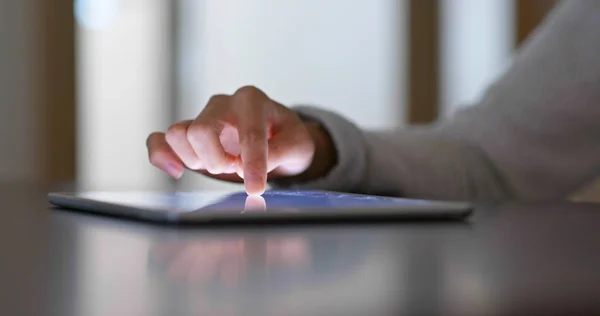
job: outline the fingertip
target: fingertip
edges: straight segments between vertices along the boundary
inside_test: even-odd
[[[245,175],[244,180],[246,190],[249,196],[250,195],[254,195],[252,196],[260,195],[264,194],[264,193],[266,189],[266,178],[261,176],[253,175]]]
[[[261,188],[257,186],[247,185],[246,186],[246,190],[248,195],[251,196],[260,196],[264,194],[265,190],[265,188],[263,187]]]
[[[181,164],[177,164],[175,163],[171,162],[167,164],[163,170],[172,177],[176,179],[179,179],[183,176],[184,170],[183,166]]]
[[[246,185],[247,192],[257,195],[260,195],[264,193],[266,185],[267,174],[266,161],[265,161],[264,165],[261,160],[259,163],[244,163],[242,168],[243,178]]]

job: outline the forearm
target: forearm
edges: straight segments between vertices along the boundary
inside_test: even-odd
[[[392,132],[364,132],[350,122],[330,112],[314,108],[301,107],[295,109],[306,117],[329,118],[322,124],[308,123],[317,148],[311,167],[301,175],[291,178],[278,180],[272,184],[281,187],[292,187],[304,189],[321,189],[381,195],[450,200],[503,199],[510,197],[511,193],[496,175],[493,168],[482,154],[472,147],[459,140],[445,136],[443,132],[432,127],[422,128],[413,128]],[[331,120],[336,116],[339,121]]]
[[[431,126],[413,127],[393,132],[366,132],[367,162],[363,178],[358,185],[358,191],[370,194],[387,195],[416,198],[447,200],[504,200],[513,198],[515,194],[505,183],[486,156],[475,147],[441,129]]]
[[[412,128],[390,133],[362,132],[352,124],[328,112],[307,108],[298,110],[323,122],[335,145],[338,159],[336,166],[323,179],[295,185],[302,188],[314,188],[411,197],[459,200],[522,199],[563,199],[600,174],[600,54],[600,1],[570,0],[562,3],[519,53],[513,65],[486,93],[477,105],[464,110],[438,127]]]

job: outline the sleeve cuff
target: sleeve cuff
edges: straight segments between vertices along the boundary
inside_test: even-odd
[[[274,188],[299,189],[324,190],[347,192],[354,192],[358,191],[366,168],[366,142],[363,132],[353,123],[339,115],[326,110],[308,106],[297,106],[292,109],[301,116],[305,117],[320,123],[329,134],[334,144],[337,154],[337,165],[325,177],[308,182],[296,183],[290,183],[284,180],[279,180],[271,181],[270,185]]]

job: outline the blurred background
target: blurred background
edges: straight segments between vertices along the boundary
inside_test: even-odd
[[[244,84],[256,85],[284,104],[314,104],[340,112],[365,128],[381,129],[429,122],[450,116],[458,109],[475,101],[488,84],[505,70],[515,50],[555,4],[554,0],[163,0],[1,0],[0,8],[0,181],[12,183],[43,183],[57,189],[72,188],[103,190],[134,189],[168,189],[176,186],[181,189],[219,188],[226,185],[188,174],[177,184],[153,168],[147,161],[145,139],[151,131],[166,129],[173,121],[196,116],[213,93],[231,93]]]

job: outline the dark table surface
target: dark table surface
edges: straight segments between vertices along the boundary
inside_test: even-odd
[[[600,314],[600,205],[560,203],[526,204],[515,203],[477,208],[474,216],[466,223],[386,223],[319,225],[207,226],[179,228],[50,209],[43,189],[15,185],[0,187],[1,208],[0,315],[402,315],[583,315]]]

